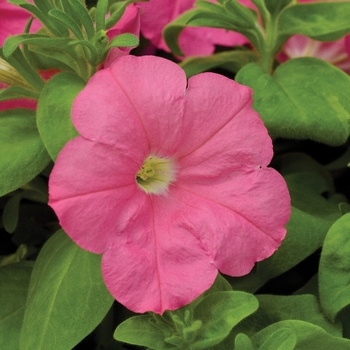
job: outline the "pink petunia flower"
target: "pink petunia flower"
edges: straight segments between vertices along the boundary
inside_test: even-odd
[[[149,39],[153,45],[160,49],[170,52],[170,51],[162,36],[162,32],[165,26],[187,11],[194,7],[195,0],[149,0],[151,1],[136,3],[143,11],[141,18],[141,31],[145,38]],[[231,47],[235,45],[243,45],[249,42],[242,34],[222,29],[212,28],[200,28],[188,27],[183,30],[179,37],[179,45],[186,57],[196,55],[209,55],[213,53],[215,49],[215,45],[219,45]],[[239,0],[243,5],[252,7],[250,0]],[[210,1],[215,2],[215,0]]]
[[[284,179],[276,170],[267,167],[273,155],[272,142],[259,116],[252,108],[251,90],[223,76],[212,73],[203,73],[189,79],[188,84],[183,70],[173,62],[154,56],[124,56],[107,68],[96,73],[75,100],[72,110],[72,120],[80,136],[68,142],[59,155],[49,180],[49,204],[55,211],[64,230],[81,248],[102,255],[102,272],[106,285],[114,297],[132,311],[142,313],[148,311],[162,314],[166,310],[174,310],[192,301],[211,286],[219,271],[232,276],[241,276],[250,272],[254,263],[270,256],[278,248],[286,233],[285,226],[290,214],[290,199]]]
[[[347,42],[345,37],[333,42],[323,42],[317,41],[302,35],[294,35],[285,44],[282,52],[278,57],[281,62],[285,61],[292,58],[303,57],[314,57],[322,59],[336,66],[340,69],[345,71],[348,74],[350,74],[350,60],[347,51]]]
[[[350,62],[349,53],[350,49],[348,36],[332,42],[321,42],[302,35],[293,35],[285,44],[281,52],[278,56],[279,62],[284,62],[290,59],[300,57],[313,57],[322,59],[336,66],[350,75]],[[319,2],[319,0],[298,0],[302,3]],[[334,0],[323,0],[321,1],[335,2]],[[343,0],[343,2],[349,2],[350,0]]]

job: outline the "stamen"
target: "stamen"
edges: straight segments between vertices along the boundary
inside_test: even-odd
[[[167,191],[169,186],[175,179],[175,168],[174,163],[171,159],[162,158],[154,156],[149,156],[145,161],[141,168],[136,175],[136,180],[141,189],[142,189],[147,193],[157,194],[161,194]]]

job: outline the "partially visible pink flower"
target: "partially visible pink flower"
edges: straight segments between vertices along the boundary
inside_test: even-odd
[[[348,52],[346,50],[346,43],[348,42],[344,37],[339,40],[332,42],[323,42],[317,41],[302,35],[294,35],[286,42],[281,53],[278,57],[281,62],[285,61],[292,58],[303,57],[314,57],[322,59],[334,65],[343,70],[348,74],[350,74],[350,61]]]
[[[144,11],[141,15],[141,31],[144,36],[151,41],[152,44],[158,48],[168,52],[170,51],[163,38],[162,33],[164,27],[185,12],[194,7],[195,0],[149,0],[151,1],[136,3]],[[213,53],[216,45],[228,46],[241,45],[248,43],[248,39],[243,36],[242,34],[222,29],[212,28],[200,28],[188,27],[183,30],[179,37],[179,45],[186,57],[196,55],[209,55]],[[252,7],[250,0],[239,0],[244,6]],[[215,0],[210,1],[215,2]]]
[[[109,67],[96,73],[75,100],[72,110],[72,122],[81,135],[67,143],[59,155],[49,180],[50,204],[55,211],[64,230],[81,248],[102,255],[102,271],[105,282],[112,295],[128,308],[136,312],[152,311],[160,314],[167,310],[174,310],[192,301],[211,286],[219,271],[232,276],[241,276],[249,273],[255,262],[267,258],[278,248],[286,233],[285,226],[290,214],[290,200],[285,181],[277,171],[267,167],[273,155],[272,142],[259,116],[252,108],[252,90],[218,74],[205,73],[189,78],[188,85],[184,71],[173,62],[154,56],[126,56],[120,58]]]
[[[286,42],[281,52],[278,56],[279,62],[284,62],[289,59],[300,57],[313,57],[322,59],[336,66],[350,75],[350,47],[349,36],[344,37],[339,40],[331,42],[321,42],[302,35],[294,35]],[[303,0],[299,0],[300,3],[321,2],[349,2],[350,0]]]
[[[10,35],[23,34],[25,26],[31,16],[31,14],[18,6],[9,3],[5,0],[0,0],[0,46],[4,46],[3,45],[6,39]],[[34,20],[31,27],[31,32],[34,32],[41,27],[40,21]]]

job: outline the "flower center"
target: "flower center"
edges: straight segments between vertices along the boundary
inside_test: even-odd
[[[174,162],[171,160],[163,158],[153,156],[149,156],[144,162],[144,163],[136,175],[136,181],[141,188],[147,193],[162,194],[168,190],[168,186],[175,180],[175,169]]]

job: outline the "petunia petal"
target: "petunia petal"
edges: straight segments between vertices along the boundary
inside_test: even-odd
[[[130,240],[126,245],[122,242],[117,243],[103,256],[102,269],[106,285],[114,297],[131,310],[142,313],[147,311],[151,311],[162,314],[166,310],[174,310],[190,302],[211,286],[217,274],[217,268],[210,262],[210,258],[203,249],[200,240],[180,224],[182,215],[188,215],[187,210],[190,208],[175,198],[168,198],[160,196],[153,196],[151,200],[152,204],[145,223],[141,231],[130,232]]]
[[[85,249],[97,253],[101,253],[105,251],[115,236],[125,231],[133,220],[140,219],[143,211],[142,206],[145,200],[146,194],[140,190],[136,183],[136,172],[142,164],[143,159],[132,154],[126,150],[116,150],[112,147],[92,142],[81,137],[77,137],[69,142],[60,153],[57,160],[49,181],[50,206],[54,209],[60,220],[61,225],[70,235],[73,240]]]
[[[160,149],[163,152],[159,155],[166,156],[173,154],[173,150],[178,143],[183,131],[182,124],[182,119],[184,104],[183,99],[186,87],[186,78],[182,69],[178,66],[174,66],[171,62],[157,57],[148,58],[144,55],[144,59],[138,60],[134,57],[126,57],[128,59],[128,70],[117,64],[113,66],[113,73],[115,77],[122,86],[132,103],[134,107],[138,112],[150,141],[151,149],[151,153],[158,154]],[[139,78],[141,74],[143,78],[141,82]],[[138,92],[136,96],[135,92],[136,88]]]
[[[187,153],[177,160],[179,169],[178,178],[185,180],[211,179],[212,182],[215,177],[221,181],[223,177],[229,177],[232,171],[243,168],[250,170],[268,165],[272,157],[272,142],[259,116],[252,108],[251,91],[235,83],[227,93],[232,96],[237,91],[245,90],[246,95],[236,95],[237,99],[232,98],[218,106],[212,102],[223,99],[219,91],[209,87],[222,83],[216,76],[207,73],[196,77],[199,85],[203,88],[202,95],[205,101],[200,107],[193,105],[196,98],[196,90],[192,90],[193,85],[189,85],[189,92],[187,96],[186,115],[191,124],[189,133],[197,136],[187,140],[187,145],[184,141],[181,151]],[[195,125],[195,121],[200,117],[200,125]],[[197,118],[189,117],[198,114]]]
[[[126,147],[127,149],[142,150],[149,150],[149,142],[140,118],[137,112],[120,85],[116,81],[109,68],[97,72],[90,80],[85,89],[80,92],[74,102],[72,110],[72,117],[73,123],[80,134],[88,139],[117,147]],[[108,87],[103,89],[101,86]]]
[[[234,172],[221,182],[212,183],[204,182],[200,178],[196,181],[178,181],[176,186],[186,194],[181,195],[187,203],[193,202],[193,206],[207,211],[208,216],[212,215],[213,221],[219,225],[217,229],[206,227],[202,229],[198,227],[198,232],[202,231],[206,235],[210,234],[210,230],[214,233],[215,243],[212,247],[213,252],[220,252],[219,254],[215,253],[216,264],[221,272],[234,276],[238,276],[248,273],[255,263],[268,257],[278,248],[286,233],[284,226],[288,221],[290,214],[290,201],[287,187],[283,179],[278,172],[270,168],[252,170],[248,172],[243,171]],[[218,228],[222,226],[221,233]]]
[[[224,163],[220,164],[219,157],[214,167],[212,163],[208,164],[208,170],[220,167],[226,167],[230,164],[267,165],[272,157],[272,143],[260,118],[252,108],[251,89],[214,73],[203,73],[189,79],[186,95],[186,102],[184,120],[184,126],[187,135],[193,135],[182,140],[182,147],[178,149],[177,156],[183,168],[193,165],[195,167],[204,159],[214,158],[212,160],[215,164],[215,157],[221,156]],[[260,137],[251,137],[257,133]],[[200,98],[201,104],[196,103]]]

